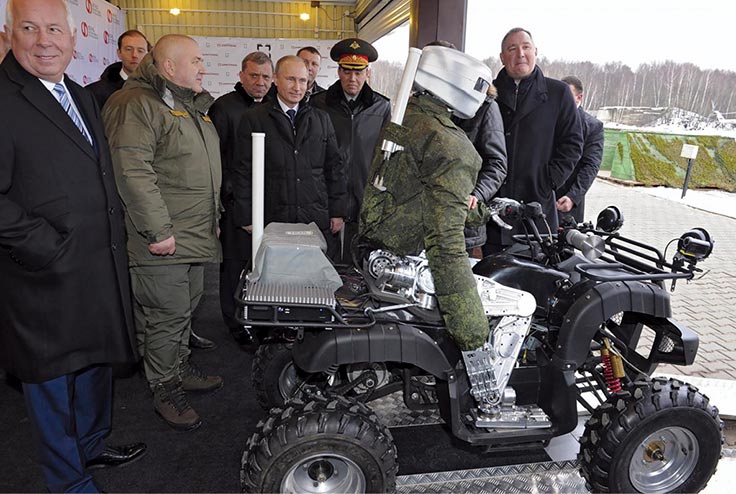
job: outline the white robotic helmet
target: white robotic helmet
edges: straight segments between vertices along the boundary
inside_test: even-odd
[[[482,62],[458,50],[441,46],[427,46],[422,51],[414,81],[415,86],[430,93],[451,108],[459,118],[472,118],[485,100],[493,78],[490,68]]]

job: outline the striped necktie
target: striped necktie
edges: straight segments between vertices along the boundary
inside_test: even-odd
[[[66,90],[62,84],[56,83],[53,89],[57,96],[63,108],[88,142],[92,145],[92,140],[85,129],[80,116],[77,113],[72,105]]]

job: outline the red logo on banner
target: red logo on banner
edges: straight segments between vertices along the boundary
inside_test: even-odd
[[[106,14],[108,23],[112,23],[113,19],[113,14],[111,10],[109,9],[108,8]]]
[[[83,78],[83,83],[85,86],[88,82],[88,78],[87,75],[84,75]]]
[[[73,51],[73,59],[77,59],[78,57],[78,53],[76,49],[74,50]]]
[[[88,56],[88,59],[91,64],[93,61],[93,55],[91,52]]]
[[[87,37],[88,35],[88,27],[87,23],[83,21],[81,24],[81,29],[83,37]]]
[[[108,31],[104,31],[103,34],[103,39],[105,44],[109,44],[109,35]]]
[[[108,64],[108,59],[105,57],[103,57],[103,65],[107,66]]]
[[[86,0],[86,11],[91,14],[92,12],[92,4],[91,0]]]

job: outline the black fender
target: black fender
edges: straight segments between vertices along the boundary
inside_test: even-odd
[[[447,333],[442,329],[437,339],[417,327],[397,322],[377,324],[369,328],[334,329],[325,331],[305,331],[302,339],[297,339],[292,352],[294,362],[301,369],[310,373],[323,372],[336,365],[373,362],[391,362],[412,364],[445,381],[454,368],[447,359],[457,361],[460,356],[456,348],[453,353],[452,343],[443,335]]]
[[[623,312],[630,328],[636,328],[643,323],[655,331],[656,335],[651,354],[648,358],[640,358],[635,351],[627,356],[644,372],[651,372],[657,362],[665,362],[683,365],[691,364],[697,352],[698,338],[696,334],[671,319],[671,308],[669,292],[657,285],[640,281],[613,281],[592,285],[589,290],[582,293],[564,314],[557,341],[557,348],[550,362],[542,365],[541,375],[542,379],[540,404],[561,432],[569,432],[576,427],[576,397],[575,372],[586,360],[589,354],[591,342],[602,324],[618,313]],[[661,344],[666,336],[670,342]],[[634,337],[638,340],[639,332]]]
[[[587,358],[590,348],[590,344],[600,326],[614,315],[620,312],[640,313],[648,317],[666,322],[671,315],[670,297],[668,292],[656,285],[639,281],[614,281],[596,284],[576,300],[564,315],[560,329],[554,358],[561,369],[569,370],[578,368]]]

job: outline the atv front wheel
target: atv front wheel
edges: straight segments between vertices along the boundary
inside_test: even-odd
[[[672,379],[657,378],[652,381],[641,380],[631,384],[625,390],[614,395],[596,410],[586,424],[585,431],[580,440],[581,448],[578,457],[581,463],[581,473],[592,492],[643,492],[648,493],[697,492],[703,489],[715,471],[721,452],[723,425],[714,406],[710,406],[708,398],[691,385]]]
[[[273,409],[266,420],[259,422],[257,431],[249,441],[241,461],[241,485],[243,492],[318,493],[386,493],[394,491],[398,467],[396,449],[390,432],[366,405],[342,396],[309,396],[309,401],[294,400],[286,404],[284,409]]]

